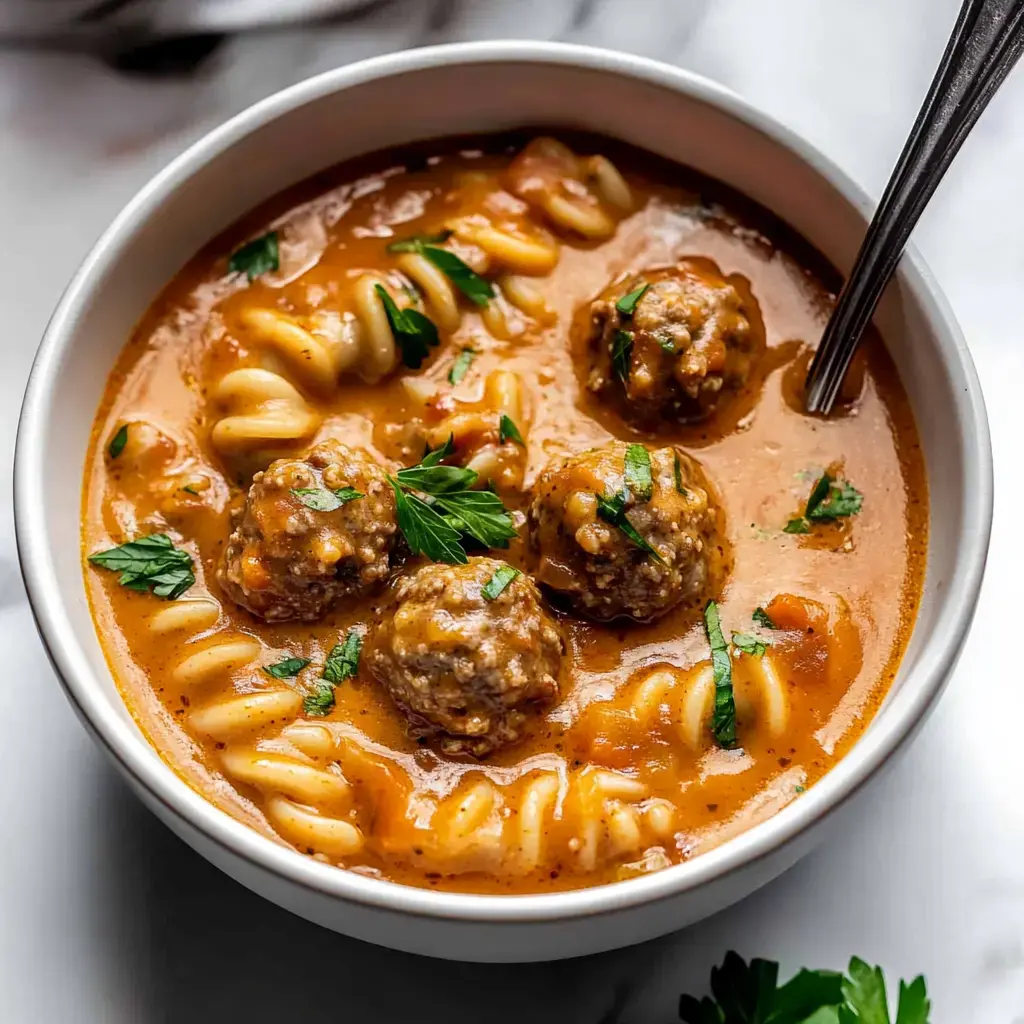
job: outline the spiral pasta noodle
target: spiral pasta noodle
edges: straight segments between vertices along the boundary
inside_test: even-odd
[[[657,728],[667,721],[674,723],[675,736],[688,750],[699,751],[711,745],[710,723],[715,695],[714,677],[710,662],[703,662],[687,670],[671,667],[657,668],[641,680],[632,693],[629,709],[633,719],[644,729]],[[785,689],[771,653],[767,651],[762,657],[743,659],[742,669],[736,661],[733,673],[734,690],[738,719],[749,722],[760,716],[771,736],[781,735],[789,722],[789,704]]]

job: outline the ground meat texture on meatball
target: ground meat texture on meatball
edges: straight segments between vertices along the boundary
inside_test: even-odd
[[[576,612],[601,621],[621,617],[648,621],[683,602],[699,607],[720,588],[726,562],[718,509],[700,465],[681,448],[666,447],[648,452],[652,480],[649,493],[633,493],[626,476],[626,457],[631,445],[617,441],[549,464],[538,480],[528,516],[531,548],[537,561],[536,579],[566,599]],[[617,503],[626,522],[626,531],[603,511],[599,497]],[[628,536],[630,527],[657,556]]]
[[[648,425],[666,421],[689,423],[708,417],[727,392],[742,387],[748,380],[760,343],[739,289],[710,260],[692,257],[672,267],[629,277],[606,291],[591,305],[587,341],[589,365],[588,387],[594,392],[618,394],[625,416]]]
[[[334,602],[345,596],[371,593],[385,582],[399,546],[394,493],[382,468],[364,451],[330,439],[315,446],[303,459],[279,459],[255,476],[224,553],[217,577],[226,594],[237,604],[267,622],[318,620]]]
[[[532,718],[557,698],[560,665],[564,650],[564,640],[554,618],[544,609],[539,591],[529,577],[518,572],[507,582],[502,578],[515,572],[503,562],[485,557],[473,557],[464,565],[429,564],[396,581],[364,648],[364,661],[407,717],[409,734],[416,738],[436,738],[445,754],[470,754],[481,758],[520,739]]]

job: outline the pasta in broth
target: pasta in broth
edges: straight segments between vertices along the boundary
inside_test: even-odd
[[[407,884],[480,892],[533,892],[605,883],[660,869],[711,848],[799,798],[854,742],[884,695],[909,637],[923,580],[928,514],[923,461],[908,403],[881,341],[870,336],[840,412],[823,421],[800,411],[800,382],[831,302],[828,269],[780,224],[723,188],[602,139],[567,134],[560,140],[508,136],[437,144],[340,167],[276,199],[201,252],[166,289],[132,337],[111,377],[97,420],[85,476],[83,532],[87,584],[98,632],[127,703],[160,753],[195,789],[251,826],[322,861]]]

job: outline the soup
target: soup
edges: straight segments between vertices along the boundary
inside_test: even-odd
[[[858,739],[890,685],[911,630],[923,583],[929,513],[923,460],[907,399],[880,339],[868,336],[837,412],[825,420],[802,412],[802,379],[832,302],[830,268],[771,216],[717,184],[606,140],[567,133],[556,139],[513,135],[436,143],[340,166],[275,199],[197,254],[152,306],[117,362],[96,418],[83,487],[85,578],[98,634],[127,704],[162,757],[204,797],[270,838],[345,869],[420,887],[514,894],[574,888],[626,879],[697,856],[798,800]]]

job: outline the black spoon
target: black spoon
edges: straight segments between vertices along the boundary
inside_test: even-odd
[[[930,88],[821,339],[806,380],[805,405],[810,413],[829,414],[862,334],[922,212],[971,129],[1024,50],[1024,0],[965,0]]]

